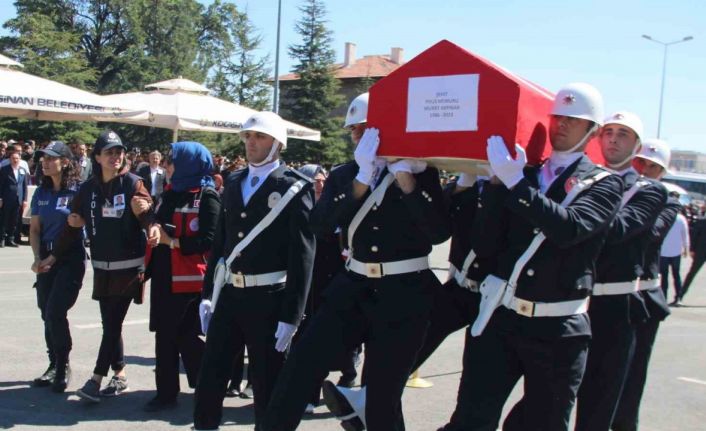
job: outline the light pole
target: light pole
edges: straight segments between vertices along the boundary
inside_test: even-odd
[[[280,45],[280,39],[281,17],[281,0],[278,0],[277,30],[276,37],[275,72],[274,92],[273,97],[273,112],[278,113],[279,109],[279,67]]]
[[[689,41],[694,38],[691,36],[687,36],[681,39],[675,41],[669,42],[663,42],[655,39],[648,35],[642,35],[642,37],[648,40],[659,44],[664,47],[663,59],[662,72],[661,87],[659,107],[659,112],[657,130],[657,138],[660,138],[663,103],[665,83],[666,66],[667,56],[667,48],[672,45]]]

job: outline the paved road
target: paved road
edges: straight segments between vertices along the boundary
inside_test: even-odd
[[[106,400],[99,405],[86,405],[72,393],[89,377],[94,364],[101,333],[98,304],[90,299],[92,274],[88,272],[79,300],[69,315],[74,343],[72,358],[74,378],[66,394],[56,395],[48,390],[30,387],[29,382],[46,368],[42,325],[32,285],[34,277],[29,268],[32,254],[27,246],[17,249],[0,249],[0,358],[0,427],[17,429],[66,428],[89,430],[148,430],[187,429],[191,425],[192,391],[187,389],[181,397],[179,409],[155,415],[143,413],[140,408],[154,395],[154,339],[147,329],[148,305],[133,305],[128,313],[124,334],[131,392],[118,398]],[[706,308],[706,275],[701,275],[687,298],[687,307],[677,309],[660,329],[642,412],[642,431],[701,431],[706,429]],[[430,431],[445,423],[453,409],[460,371],[460,364],[463,336],[461,332],[450,336],[421,371],[422,376],[435,384],[431,389],[406,389],[404,396],[404,407],[408,431]],[[226,399],[223,430],[236,431],[252,429],[253,418],[250,401]],[[307,417],[300,426],[301,430],[319,431],[341,429],[324,407],[319,407],[313,416]],[[436,268],[447,268],[445,258],[448,248],[446,244],[434,250],[433,263]],[[521,390],[518,385],[511,398],[511,402],[519,398]],[[182,388],[188,387],[182,374]]]

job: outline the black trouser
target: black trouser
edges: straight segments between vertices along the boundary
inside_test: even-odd
[[[479,313],[480,294],[460,287],[453,279],[443,285],[441,289],[436,289],[434,293],[434,303],[431,311],[429,325],[426,336],[417,356],[412,370],[418,369],[435,351],[449,335],[473,323]]]
[[[69,354],[72,348],[72,342],[67,315],[68,310],[72,308],[76,301],[81,287],[85,269],[85,264],[81,256],[73,257],[55,264],[49,272],[38,274],[36,283],[37,303],[41,313],[41,317],[44,323],[44,330],[48,356],[51,364],[64,365],[68,362]]]
[[[612,430],[616,431],[637,431],[638,427],[639,411],[640,404],[646,381],[649,362],[659,326],[660,321],[656,319],[651,319],[643,323],[638,324],[636,328],[636,345],[634,357],[631,363],[624,389],[613,422]]]
[[[517,381],[524,375],[524,397],[512,419],[505,422],[503,429],[511,431],[562,431],[568,429],[569,418],[584,371],[588,350],[589,336],[583,336],[549,339],[541,339],[519,334],[496,325],[493,320],[511,318],[504,314],[512,312],[500,308],[480,337],[468,337],[464,368],[458,402],[463,404],[463,408],[457,409],[452,420],[453,429],[479,431],[495,431],[499,422],[503,406]]]
[[[682,297],[682,282],[680,272],[681,255],[671,257],[661,256],[660,261],[661,289],[662,288],[665,298],[668,297],[669,273],[671,267],[675,292],[675,300]]]
[[[608,301],[627,302],[623,295],[616,295],[616,297],[606,296],[592,298],[590,312],[592,337],[590,342],[586,368],[577,398],[576,431],[606,431],[610,428],[625,382],[635,349],[635,325],[630,322],[627,313],[619,315],[617,310],[608,309],[612,304]]]
[[[264,419],[262,429],[266,431],[289,431],[297,428],[311,393],[326,375],[333,362],[362,342],[365,346],[365,381],[367,389],[366,414],[367,430],[372,431],[399,431],[405,428],[399,419],[402,415],[400,399],[427,330],[433,282],[439,285],[430,270],[415,274],[400,276],[400,281],[384,279],[364,279],[354,274],[340,273],[334,278],[325,295],[326,299],[299,342],[293,349],[279,377]]]
[[[181,356],[188,382],[190,387],[196,386],[199,371],[204,350],[204,342],[199,338],[200,330],[200,322],[198,314],[199,293],[179,293],[164,296],[160,305],[159,320],[156,326],[155,340],[156,364],[155,378],[157,390],[157,397],[165,401],[175,400],[180,390],[179,377],[179,360]]]
[[[245,346],[243,342],[238,346],[234,346],[235,356],[233,363],[232,371],[228,385],[228,389],[235,389],[239,391],[241,386],[244,375]]]
[[[16,202],[5,202],[3,206],[2,217],[2,227],[0,227],[0,232],[2,235],[2,240],[12,240],[16,242],[20,240],[21,216],[22,218],[21,210],[22,206]]]
[[[244,342],[248,349],[250,374],[254,397],[256,428],[262,419],[274,385],[285,358],[285,354],[275,351],[275,337],[282,294],[282,290],[273,292],[266,286],[247,288],[235,288],[229,284],[224,286],[209,326],[205,350],[195,394],[194,419],[194,427],[198,430],[215,429],[220,425],[222,414],[222,407],[228,381],[231,376],[234,359],[237,353],[236,348]]]
[[[103,332],[99,351],[94,370],[94,374],[106,377],[110,367],[116,372],[120,371],[125,367],[122,334],[122,325],[132,299],[131,297],[109,296],[98,299],[100,308]]]
[[[692,264],[685,278],[680,295],[680,300],[684,297],[699,271],[706,260],[706,256],[696,255],[693,260]]]

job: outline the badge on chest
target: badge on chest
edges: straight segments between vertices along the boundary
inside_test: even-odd
[[[102,208],[102,216],[105,218],[121,218],[125,209],[125,194],[118,194],[113,197],[112,205],[107,202]]]

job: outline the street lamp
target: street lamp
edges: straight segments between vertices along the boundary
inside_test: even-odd
[[[643,34],[642,37],[648,40],[659,44],[664,47],[663,62],[662,72],[661,89],[659,107],[659,111],[657,131],[657,138],[660,138],[663,105],[663,101],[665,84],[666,64],[667,58],[667,50],[668,46],[689,41],[694,38],[691,36],[687,36],[681,39],[670,42],[663,42],[655,39],[648,35]]]
[[[278,0],[277,30],[276,35],[276,43],[275,66],[275,80],[274,84],[273,105],[273,112],[279,113],[279,68],[280,46],[281,13],[281,0]]]

